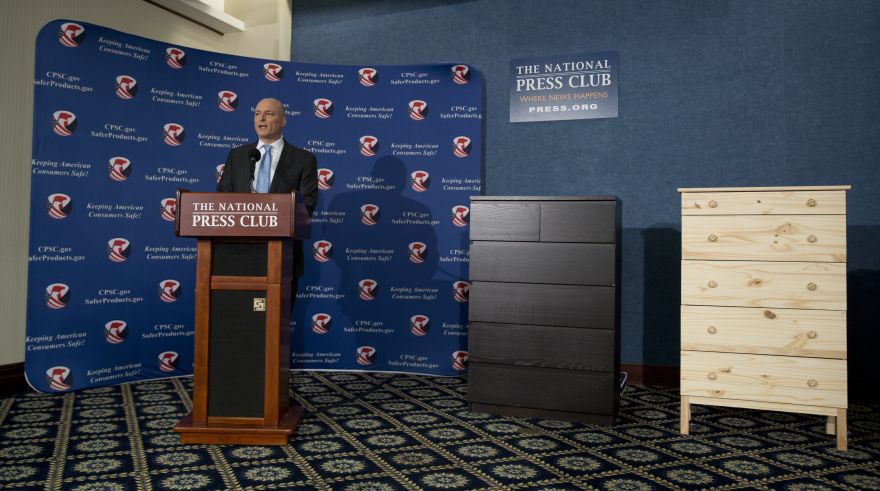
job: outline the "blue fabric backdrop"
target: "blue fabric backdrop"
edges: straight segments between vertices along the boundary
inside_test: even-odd
[[[229,148],[254,140],[251,112],[259,99],[273,96],[285,102],[287,140],[318,155],[320,192],[311,237],[306,243],[306,275],[301,278],[292,323],[292,368],[391,371],[454,375],[466,370],[467,245],[469,196],[481,194],[482,112],[480,74],[466,65],[350,66],[286,63],[227,55],[170,45],[77,21],[54,21],[43,27],[36,41],[35,89],[26,352],[26,376],[36,390],[59,391],[192,373],[192,353],[195,240],[174,238],[175,190],[212,191]]]

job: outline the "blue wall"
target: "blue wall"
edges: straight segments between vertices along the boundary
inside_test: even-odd
[[[615,194],[623,200],[624,214],[622,362],[651,365],[678,365],[680,224],[679,187],[853,184],[848,202],[850,378],[877,378],[872,367],[879,334],[874,333],[880,317],[880,201],[880,55],[880,2],[873,0],[711,1],[587,0],[531,1],[527,0],[415,1],[294,0],[292,52],[295,61],[348,64],[396,64],[462,61],[484,72],[486,100],[484,195],[564,195]],[[510,124],[508,120],[509,62],[512,58],[599,51],[616,49],[620,56],[619,119]]]

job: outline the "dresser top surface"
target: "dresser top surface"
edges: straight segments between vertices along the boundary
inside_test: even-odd
[[[610,195],[598,195],[596,196],[471,196],[470,201],[616,201],[618,197]]]
[[[852,189],[850,185],[831,185],[829,186],[789,186],[767,187],[726,187],[704,188],[679,188],[676,190],[680,193],[718,192],[745,192],[768,191],[825,191],[848,190]]]

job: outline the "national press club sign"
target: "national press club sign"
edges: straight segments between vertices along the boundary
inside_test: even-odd
[[[618,53],[614,51],[604,52],[524,58],[511,60],[510,87],[510,122],[525,122],[580,119],[613,118],[618,117]]]
[[[182,192],[177,195],[177,208],[180,218],[177,222],[177,235],[183,237],[291,237],[292,224],[307,226],[308,218],[304,206],[300,206],[302,214],[295,219],[291,205],[294,201],[292,195],[261,193],[202,193]]]
[[[349,66],[289,63],[220,54],[154,41],[83,22],[62,20],[47,23],[36,39],[35,89],[25,370],[29,383],[39,391],[55,392],[192,373],[196,240],[174,237],[178,187],[197,192],[214,192],[229,149],[253,140],[252,109],[262,97],[276,97],[285,103],[287,141],[317,155],[319,198],[312,220],[311,238],[304,242],[305,274],[301,277],[291,320],[292,369],[395,371],[454,376],[467,370],[467,337],[469,196],[481,194],[481,75],[467,65]],[[211,226],[235,219],[237,226],[260,226],[259,220],[271,220],[271,210],[208,210],[201,214],[199,226]]]

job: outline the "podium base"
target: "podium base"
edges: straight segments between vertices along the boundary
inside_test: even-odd
[[[173,427],[175,432],[179,433],[181,444],[232,444],[255,445],[286,445],[290,437],[298,425],[304,409],[300,406],[290,406],[282,417],[277,426],[249,425],[217,424],[197,424],[192,422],[192,412],[183,418]]]

